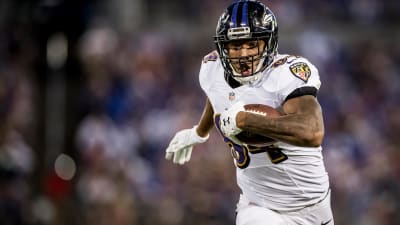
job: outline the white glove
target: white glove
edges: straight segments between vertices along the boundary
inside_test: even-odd
[[[221,114],[220,119],[220,127],[223,134],[227,137],[232,137],[237,134],[241,132],[242,130],[236,126],[236,117],[239,111],[245,111],[244,104],[244,102],[240,101],[238,101],[226,111]]]
[[[196,131],[197,125],[190,129],[185,129],[178,132],[174,136],[166,150],[166,154],[165,157],[167,160],[171,160],[173,156],[173,163],[177,163],[182,165],[190,160],[193,146],[196,144],[202,143],[208,140],[209,136],[208,134],[206,137],[200,137],[197,133]]]

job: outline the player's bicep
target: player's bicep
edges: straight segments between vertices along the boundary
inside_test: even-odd
[[[284,103],[283,108],[284,113],[290,115],[294,115],[303,121],[303,123],[307,124],[309,130],[313,132],[317,133],[323,136],[324,132],[324,127],[322,111],[321,107],[316,97],[309,95],[302,96],[290,99]]]
[[[282,107],[285,114],[300,114],[314,116],[318,119],[322,119],[322,114],[320,105],[317,100],[317,98],[312,95],[305,95],[293,98],[292,98],[286,101]]]
[[[304,146],[317,146],[321,145],[324,134],[324,128],[323,117],[321,107],[317,100],[317,98],[311,95],[302,96],[290,99],[283,104],[283,110],[286,114],[291,115],[303,124],[305,126],[302,128],[301,135],[307,140],[307,144]]]

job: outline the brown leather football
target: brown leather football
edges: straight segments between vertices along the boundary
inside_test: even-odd
[[[273,139],[268,137],[257,134],[252,133],[245,131],[243,131],[235,136],[242,142],[245,143],[249,145],[267,145],[272,144],[277,141]],[[244,107],[247,112],[251,112],[269,117],[277,117],[282,115],[279,111],[272,107],[267,105],[259,104],[249,104],[244,106]]]

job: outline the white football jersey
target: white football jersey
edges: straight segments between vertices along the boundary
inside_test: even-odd
[[[231,146],[231,151],[237,167],[237,182],[245,197],[255,204],[279,211],[286,211],[297,210],[316,203],[325,197],[329,187],[329,179],[323,163],[323,158],[321,153],[322,147],[300,147],[282,142],[278,142],[272,146],[259,147],[241,146],[224,137],[224,141]],[[216,50],[205,57],[202,63],[199,76],[200,84],[210,101],[215,113],[216,126],[218,129],[218,115],[238,101],[242,101],[246,104],[264,104],[276,108],[282,106],[289,95],[300,88],[318,90],[321,84],[318,71],[306,58],[278,54],[271,65],[264,70],[262,78],[251,84],[232,88],[225,79],[223,67]]]

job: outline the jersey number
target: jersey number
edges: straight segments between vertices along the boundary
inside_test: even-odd
[[[287,155],[282,152],[282,149],[275,146],[274,145],[258,147],[245,145],[240,145],[234,142],[222,134],[219,123],[220,119],[220,115],[216,115],[214,121],[216,127],[219,132],[222,136],[225,142],[229,145],[231,149],[231,153],[236,162],[236,167],[243,169],[248,166],[250,162],[250,158],[249,154],[266,153],[273,164],[277,164],[282,162],[288,159]]]

